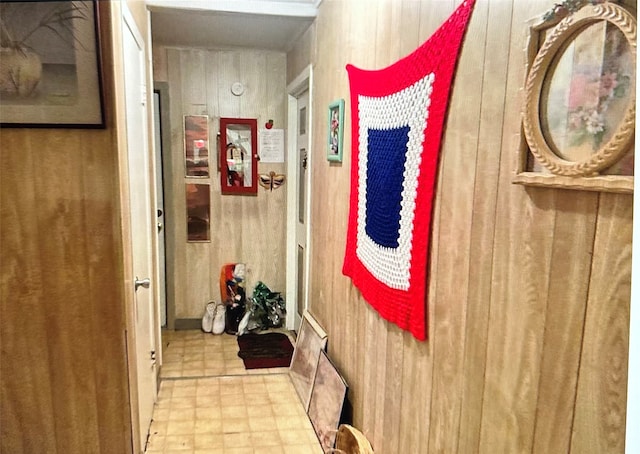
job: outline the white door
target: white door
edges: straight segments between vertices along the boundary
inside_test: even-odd
[[[155,227],[155,210],[151,207],[150,161],[149,154],[145,73],[145,59],[142,41],[130,14],[124,14],[123,30],[124,77],[125,83],[129,186],[133,274],[137,278],[131,291],[135,293],[134,305],[135,323],[136,365],[141,449],[143,449],[149,430],[156,393],[156,374],[153,297],[150,279],[152,275],[152,237]]]
[[[287,295],[287,328],[298,330],[301,323],[302,316],[308,305],[309,269],[310,245],[308,241],[310,228],[311,172],[311,156],[310,139],[312,135],[312,70],[309,65],[287,88],[288,96],[288,123],[287,140],[288,144],[287,167],[288,180],[287,191]]]

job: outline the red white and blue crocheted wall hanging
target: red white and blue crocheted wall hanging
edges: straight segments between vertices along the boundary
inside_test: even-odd
[[[475,1],[466,0],[434,34],[413,53],[384,69],[372,71],[359,69],[351,65],[347,66],[351,92],[352,130],[352,157],[350,209],[343,274],[350,277],[365,299],[384,318],[411,332],[417,339],[426,340],[426,274],[433,197],[440,145],[452,79],[460,47]]]

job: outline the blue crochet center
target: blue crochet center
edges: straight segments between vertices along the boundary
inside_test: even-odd
[[[365,233],[378,245],[390,248],[397,248],[399,236],[401,213],[400,215],[403,186],[403,176],[407,149],[409,126],[405,126],[397,128],[383,130],[377,129],[368,129],[368,136],[366,186],[366,214]]]

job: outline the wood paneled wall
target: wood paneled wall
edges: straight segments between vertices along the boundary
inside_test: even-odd
[[[290,83],[300,74],[305,70],[312,60],[315,61],[315,55],[311,55],[311,51],[315,52],[316,48],[314,41],[317,35],[316,32],[316,24],[314,21],[305,32],[301,35],[293,49],[288,52],[286,56],[287,82]]]
[[[155,81],[160,80],[165,74],[169,87],[171,122],[171,156],[164,156],[165,201],[168,243],[173,260],[167,264],[175,289],[169,296],[175,306],[174,314],[169,313],[169,327],[174,316],[177,320],[201,318],[206,304],[211,298],[220,301],[219,276],[221,266],[226,263],[243,262],[247,264],[247,294],[251,295],[256,282],[261,280],[274,291],[285,292],[285,243],[286,189],[282,188],[271,192],[259,187],[257,196],[220,195],[220,174],[217,169],[216,154],[212,152],[210,158],[210,178],[185,178],[183,124],[183,115],[210,115],[209,128],[210,149],[215,150],[220,117],[243,118],[256,118],[260,129],[270,119],[274,119],[274,128],[285,128],[286,72],[286,55],[281,52],[257,50],[214,50],[179,48],[158,48],[154,50]],[[188,243],[186,233],[185,182],[210,184],[211,194],[211,241],[207,243]],[[258,173],[284,173],[284,164],[258,163]],[[229,89],[235,81],[241,81],[246,89],[242,96],[234,96]]]
[[[113,76],[106,63],[104,76],[107,128],[103,130],[55,129],[0,129],[0,282],[1,286],[0,311],[0,452],[8,454],[57,453],[132,453],[125,339],[124,277],[120,220],[117,151],[113,114]],[[99,2],[102,22],[104,62],[112,61],[108,2]]]
[[[428,307],[430,340],[421,343],[380,318],[341,273],[348,209],[350,155],[350,109],[346,63],[369,69],[385,67],[423,43],[460,3],[456,0],[325,0],[320,6],[314,38],[301,43],[312,48],[294,49],[291,56],[309,55],[314,67],[314,148],[326,149],[326,107],[337,98],[346,99],[345,160],[342,166],[330,165],[322,153],[313,153],[311,310],[329,334],[329,354],[349,382],[354,424],[366,433],[377,453],[623,453],[624,444],[632,230],[632,196],[530,187],[511,184],[521,137],[519,118],[525,74],[526,22],[553,7],[553,0],[477,0],[456,74],[440,159],[430,258]]]

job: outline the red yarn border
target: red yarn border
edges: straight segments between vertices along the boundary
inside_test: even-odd
[[[426,288],[429,244],[433,199],[441,140],[453,75],[462,41],[476,0],[465,0],[427,41],[411,54],[386,68],[379,70],[363,70],[347,64],[351,90],[352,122],[352,155],[350,207],[345,256],[342,273],[349,277],[367,302],[385,319],[408,331],[419,340],[425,340],[427,336]],[[407,291],[393,289],[376,279],[356,256],[358,201],[358,175],[359,125],[358,96],[381,97],[395,93],[413,84],[430,73],[435,75],[427,128],[426,128],[419,174],[410,268],[410,283]]]

